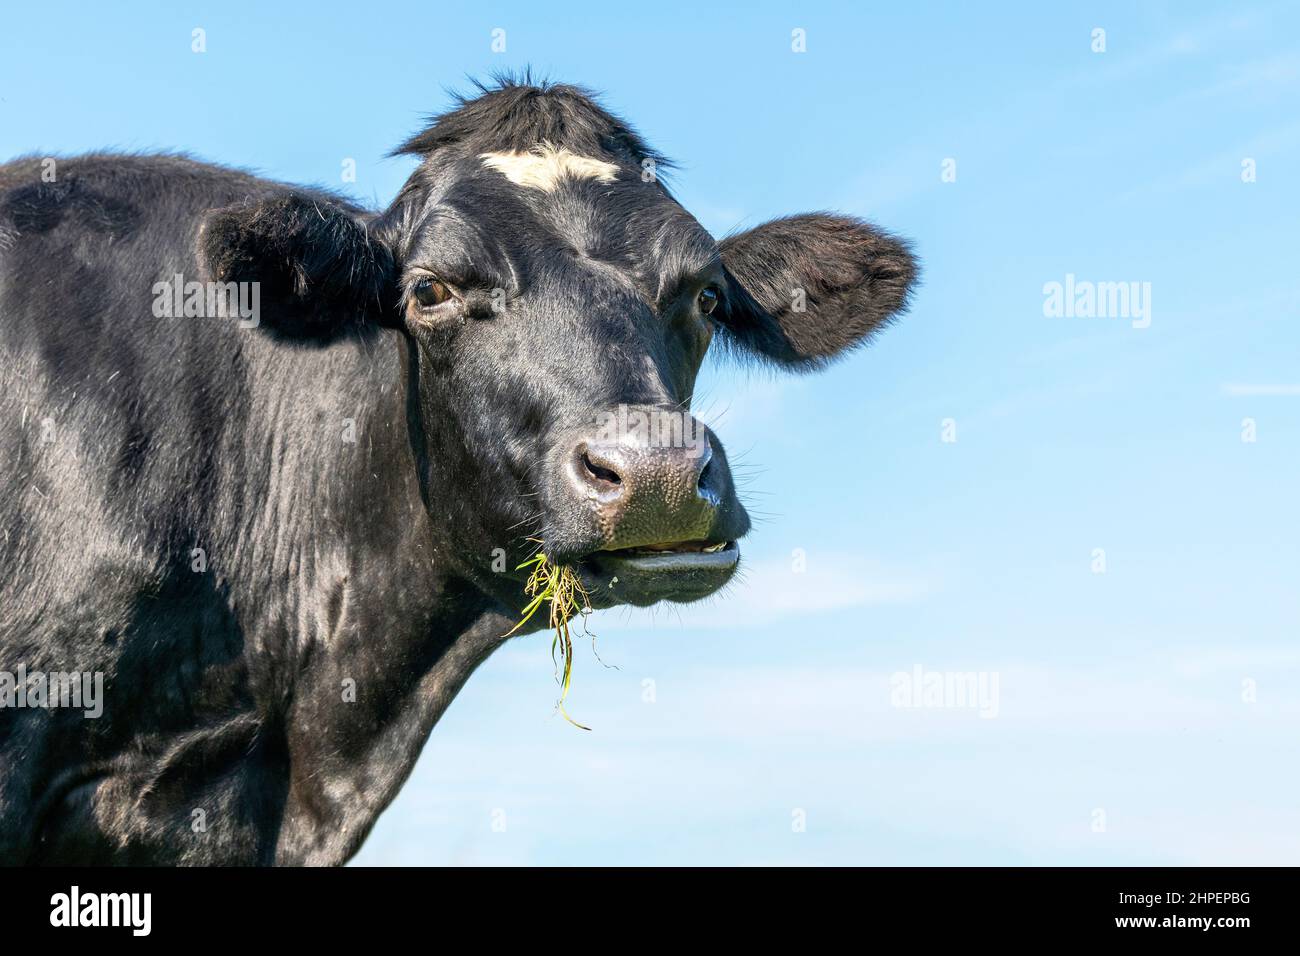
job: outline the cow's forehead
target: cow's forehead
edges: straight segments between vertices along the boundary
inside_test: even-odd
[[[462,224],[453,233],[473,233],[476,242],[494,246],[495,257],[545,259],[557,243],[611,263],[623,261],[656,287],[686,275],[707,271],[719,261],[718,245],[703,227],[658,183],[641,175],[639,170],[601,156],[586,155],[542,142],[528,149],[479,152],[447,163],[429,179],[423,226],[450,238],[446,225],[452,220]]]

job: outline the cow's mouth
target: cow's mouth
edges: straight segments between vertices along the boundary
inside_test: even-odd
[[[643,607],[663,600],[690,602],[714,593],[730,579],[739,563],[739,548],[736,542],[698,540],[593,552],[579,563],[579,572],[594,604],[600,606],[629,603]]]

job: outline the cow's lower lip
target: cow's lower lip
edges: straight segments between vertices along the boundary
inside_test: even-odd
[[[601,606],[627,603],[644,606],[663,600],[686,602],[697,600],[715,592],[729,580],[739,563],[739,547],[735,541],[729,541],[717,550],[674,550],[632,549],[594,552],[579,563],[580,574],[594,605]]]

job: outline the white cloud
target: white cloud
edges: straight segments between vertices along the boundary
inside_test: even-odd
[[[1274,396],[1300,396],[1300,384],[1253,384],[1229,383],[1222,386],[1223,395],[1237,397]]]
[[[992,669],[1001,675],[998,719],[981,719],[973,709],[902,709],[890,703],[890,674],[911,665],[915,651],[898,645],[872,655],[871,666],[711,667],[660,680],[656,705],[638,700],[636,675],[585,684],[582,715],[598,728],[590,736],[541,719],[517,680],[506,680],[440,729],[395,812],[385,817],[360,862],[550,863],[554,862],[699,863],[752,861],[860,863],[1039,863],[1294,864],[1300,856],[1296,811],[1286,799],[1293,771],[1281,756],[1293,736],[1300,705],[1294,691],[1300,652],[1275,645],[1191,646],[1175,652],[1101,656],[1072,664],[982,658],[978,648],[919,657],[926,669]],[[1242,702],[1237,681],[1243,667],[1273,671],[1256,705]],[[809,839],[789,842],[791,807],[808,808]],[[488,826],[497,807],[509,814],[509,832],[496,833]],[[640,837],[606,847],[607,834],[632,828]],[[1094,807],[1106,811],[1106,832],[1091,831]]]
[[[1238,97],[1245,92],[1264,97],[1284,95],[1293,90],[1296,83],[1300,78],[1300,56],[1293,53],[1280,56],[1253,60],[1234,65],[1221,81],[1194,94],[1203,97],[1230,95]]]

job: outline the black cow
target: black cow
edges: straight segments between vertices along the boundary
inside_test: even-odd
[[[814,369],[866,340],[904,307],[917,269],[905,243],[860,220],[818,213],[776,220],[716,243],[662,184],[666,161],[578,87],[503,81],[441,116],[398,150],[421,161],[390,207],[376,214],[324,191],[285,185],[173,155],[19,159],[0,169],[0,860],[9,863],[340,864],[354,854],[408,775],[432,727],[476,666],[502,642],[524,603],[522,561],[540,546],[551,561],[574,566],[597,605],[696,600],[731,577],[750,521],[736,496],[722,445],[688,413],[698,369],[711,343],[795,371]],[[103,700],[73,706],[54,689],[60,674],[98,675]]]

